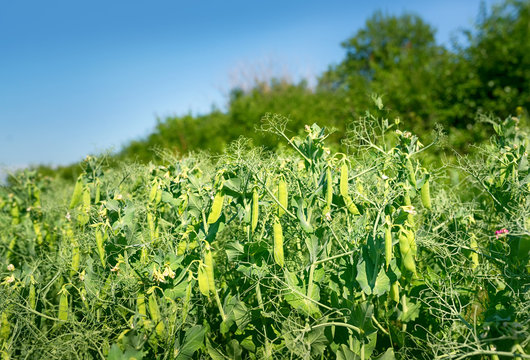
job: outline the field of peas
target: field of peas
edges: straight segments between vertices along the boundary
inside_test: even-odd
[[[367,114],[356,122],[345,140],[345,154],[326,148],[327,130],[315,125],[305,127],[305,136],[289,137],[286,133],[286,119],[276,114],[265,117],[262,128],[285,139],[285,148],[273,154],[240,139],[218,157],[200,153],[181,158],[166,154],[163,165],[124,164],[110,169],[104,157],[87,157],[75,185],[41,176],[33,171],[20,172],[0,189],[0,359],[381,359],[530,359],[530,176],[528,158],[529,137],[519,126],[519,118],[488,122],[496,135],[471,156],[455,155],[453,162],[429,167],[429,157],[439,151],[440,141],[426,144],[400,126],[399,122]]]

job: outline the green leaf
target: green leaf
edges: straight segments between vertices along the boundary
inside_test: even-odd
[[[206,343],[206,348],[209,356],[214,360],[225,360],[226,358],[222,353],[215,348],[213,346],[209,340],[207,338]]]
[[[117,344],[113,344],[110,350],[109,351],[107,359],[110,360],[142,360],[143,358],[143,352],[139,351],[128,346],[127,347],[124,353]]]
[[[237,340],[233,339],[226,345],[227,353],[230,359],[235,360],[240,360],[241,358],[242,353],[242,349]]]
[[[398,320],[407,323],[405,322],[413,321],[419,316],[419,312],[421,305],[420,303],[411,303],[405,295],[402,298],[401,304],[402,306],[402,310],[398,316]]]
[[[355,353],[350,350],[345,344],[341,344],[341,345],[338,350],[337,349],[336,356],[337,360],[354,360],[357,358],[356,357]]]
[[[357,274],[356,279],[365,294],[370,295],[375,295],[380,296],[390,291],[390,280],[384,269],[383,265],[380,268],[376,278],[374,275],[374,267],[370,261],[366,261],[362,256],[359,260],[357,267]]]
[[[183,343],[178,349],[178,355],[176,356],[176,360],[191,359],[193,355],[202,345],[204,340],[205,330],[202,325],[195,325],[186,331]]]
[[[379,357],[375,359],[377,360],[395,360],[395,355],[393,349],[394,348],[388,348],[386,352],[382,355]]]

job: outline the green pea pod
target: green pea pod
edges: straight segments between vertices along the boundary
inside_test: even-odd
[[[28,304],[31,309],[35,310],[36,308],[36,293],[34,283],[34,279],[32,275],[30,278],[30,285],[28,299]]]
[[[148,211],[147,215],[147,219],[150,237],[152,242],[158,239],[158,228],[155,223],[155,220],[152,213]]]
[[[58,315],[58,319],[62,321],[67,321],[68,319],[68,312],[69,308],[68,299],[68,293],[64,287],[63,287],[60,292],[59,306]]]
[[[421,193],[421,198],[422,204],[426,209],[431,210],[432,206],[431,203],[430,190],[429,179],[427,178],[422,186],[420,191]]]
[[[94,203],[97,204],[100,202],[101,192],[101,183],[99,179],[96,179],[95,186],[95,190]]]
[[[153,291],[149,297],[148,302],[149,310],[152,321],[156,324],[156,329],[155,327],[156,332],[159,336],[163,336],[165,327],[164,323],[162,320],[158,303],[155,291]]]
[[[285,266],[284,265],[284,258],[283,239],[283,235],[282,228],[280,223],[277,219],[273,225],[274,250],[273,248],[274,259],[276,263],[277,264],[281,267]]]
[[[157,195],[159,185],[157,180],[155,180],[152,185],[150,190],[149,197],[149,202],[151,203],[155,203],[155,202]]]
[[[8,262],[10,262],[12,254],[13,254],[13,250],[15,249],[16,243],[16,237],[13,236],[10,242],[9,241],[8,249],[6,253],[6,258]]]
[[[95,234],[97,249],[100,260],[103,267],[105,267],[105,254],[104,241],[104,237],[102,233],[99,229],[97,229]]]
[[[210,297],[209,296],[209,285],[208,276],[203,262],[202,261],[199,263],[198,270],[198,277],[199,289],[202,294],[202,295]]]
[[[341,166],[340,177],[340,184],[339,182],[340,193],[349,212],[354,215],[359,215],[360,213],[357,207],[351,198],[348,193],[348,167],[345,163]]]
[[[207,243],[206,242],[205,249],[204,260],[204,264],[208,281],[208,286],[209,290],[213,293],[216,293],[216,290],[214,274],[214,265],[212,252],[209,244]]]
[[[91,203],[91,199],[90,188],[88,185],[84,187],[82,195],[82,205],[83,211],[88,211],[90,207]]]
[[[70,275],[73,276],[78,272],[80,264],[80,250],[78,245],[76,243],[72,249],[72,253],[71,270]]]
[[[332,202],[333,196],[333,189],[332,178],[331,169],[328,167],[326,170],[326,191],[325,195],[326,205],[324,210],[324,214],[330,213],[331,209]]]
[[[188,314],[190,301],[191,301],[192,289],[192,283],[193,277],[191,272],[189,272],[188,278],[188,282],[186,288],[185,297],[183,301],[182,316],[182,323],[185,323]]]
[[[42,245],[43,241],[43,237],[40,223],[39,223],[35,221],[33,224],[34,230],[36,237],[36,241],[38,245]]]
[[[348,167],[346,163],[345,163],[341,166],[340,173],[340,179],[339,188],[341,196],[345,197],[348,196]]]
[[[411,161],[409,157],[407,155],[407,158],[405,164],[407,170],[410,183],[412,184],[415,189],[417,186],[416,178],[414,169]]]
[[[284,179],[283,178],[279,180],[278,187],[278,200],[281,205],[278,209],[278,216],[281,217],[285,212],[282,206],[286,209],[287,209],[288,205],[288,198],[287,185]]]
[[[470,256],[472,263],[472,268],[473,270],[477,268],[479,264],[479,256],[477,252],[478,250],[478,245],[476,240],[476,236],[472,233],[470,243],[470,247],[472,250],[470,254]]]
[[[82,173],[78,178],[76,182],[71,200],[69,207],[71,209],[75,208],[79,203],[81,200],[83,190]]]
[[[0,339],[6,341],[9,339],[11,332],[11,325],[9,321],[9,316],[6,309],[2,313],[1,317],[0,330]]]
[[[393,251],[392,242],[392,233],[391,235],[392,225],[390,217],[391,216],[386,216],[385,237],[385,256],[386,268],[388,269],[390,265],[390,263],[392,259],[392,249]]]
[[[141,292],[139,292],[137,296],[137,311],[139,315],[143,318],[146,318],[147,316],[146,308],[145,303],[145,295]]]
[[[411,206],[412,204],[410,196],[410,191],[407,185],[407,188],[406,188],[403,201],[405,206]],[[408,212],[407,219],[410,226],[414,227],[414,215]]]
[[[402,229],[399,234],[399,243],[401,256],[403,265],[405,269],[415,274],[416,274],[416,269],[414,256],[414,252],[412,248],[412,245],[410,241],[410,236],[406,233],[410,230]]]
[[[222,211],[224,200],[224,195],[222,191],[218,191],[215,196],[213,200],[212,206],[207,222],[208,224],[212,224],[216,222],[220,218]]]
[[[259,209],[259,195],[257,190],[256,188],[253,190],[252,205],[251,228],[252,233],[254,232],[256,228],[258,223]]]

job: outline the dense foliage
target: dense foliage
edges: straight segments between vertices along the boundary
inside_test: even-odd
[[[495,135],[488,144],[479,147],[474,156],[460,156],[453,168],[427,166],[425,159],[438,151],[436,142],[424,145],[416,135],[400,129],[401,123],[367,113],[354,122],[344,140],[345,154],[326,148],[328,133],[317,125],[306,126],[303,137],[287,137],[285,117],[268,114],[261,128],[280,139],[288,148],[274,152],[250,146],[246,140],[238,140],[218,157],[198,153],[183,158],[163,157],[164,165],[125,165],[108,169],[104,159],[88,157],[75,185],[29,172],[20,173],[9,187],[0,188],[0,308],[0,351],[3,358],[220,359],[325,359],[479,359],[505,357],[530,358],[530,177],[528,159],[528,137],[515,117],[490,122]],[[452,170],[461,175],[458,186],[444,185]],[[381,98],[375,98],[377,106],[383,111]]]

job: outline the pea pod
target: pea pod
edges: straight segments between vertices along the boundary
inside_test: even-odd
[[[145,295],[141,292],[139,292],[137,296],[137,311],[139,315],[143,318],[146,318],[147,314],[145,304]]]
[[[67,290],[63,287],[60,292],[59,306],[58,315],[58,319],[62,321],[67,321],[68,319],[68,306],[69,308],[68,299],[68,294]]]
[[[392,236],[391,232],[392,228],[391,218],[387,214],[386,218],[385,235],[385,256],[386,268],[388,269],[390,265],[390,263],[392,259],[392,252],[393,248],[392,243]]]
[[[215,196],[213,200],[212,206],[207,222],[208,224],[212,224],[216,222],[220,218],[222,211],[224,200],[224,195],[222,191],[218,191]]]
[[[253,191],[252,204],[252,208],[251,227],[251,231],[254,232],[256,228],[258,223],[259,209],[259,195],[257,190],[256,187]]]
[[[208,287],[210,292],[216,293],[216,290],[214,274],[214,265],[212,252],[209,244],[207,243],[206,242],[205,249],[204,260],[204,264],[208,281]]]
[[[202,294],[202,295],[210,297],[209,296],[209,285],[208,276],[203,262],[202,261],[199,263],[198,270],[198,277],[199,289]]]
[[[151,241],[154,241],[158,239],[158,227],[155,223],[155,220],[152,213],[149,211],[147,214],[147,219],[148,225]]]
[[[34,221],[33,224],[34,231],[36,239],[37,244],[40,245],[41,245],[43,241],[43,237],[41,229],[41,224],[36,221]]]
[[[472,263],[472,269],[476,269],[478,267],[479,263],[479,256],[477,252],[478,250],[478,245],[476,240],[476,236],[473,234],[472,233],[470,243],[470,247],[472,250],[470,254],[470,256]]]
[[[31,309],[35,310],[36,308],[36,293],[34,284],[34,280],[33,276],[30,276],[30,285],[28,299],[28,304]]]
[[[188,277],[188,282],[186,288],[185,296],[183,301],[182,316],[182,323],[185,323],[188,314],[190,301],[191,300],[192,290],[192,283],[193,277],[191,272],[189,272]]]
[[[429,178],[427,177],[421,188],[420,193],[421,191],[421,198],[422,204],[426,209],[431,210],[432,207],[431,202],[430,191]]]
[[[80,251],[79,246],[75,243],[72,249],[72,253],[71,270],[70,275],[73,276],[78,272],[80,264]]]
[[[95,190],[94,203],[97,204],[100,202],[101,192],[101,182],[98,177],[95,182]]]
[[[399,234],[399,243],[401,256],[403,265],[405,269],[415,274],[416,274],[416,266],[414,257],[415,255],[415,251],[416,245],[411,240],[411,234],[410,236],[411,231],[404,228],[402,228]],[[413,240],[413,234],[412,237]]]
[[[82,226],[88,223],[89,219],[89,215],[91,199],[90,190],[89,186],[85,186],[83,190],[82,197],[82,204],[80,212],[77,218],[80,225]]]
[[[159,336],[163,336],[165,327],[164,323],[162,320],[158,303],[155,291],[153,291],[149,297],[148,302],[149,310],[152,321],[156,324],[156,329],[155,327],[156,332]]]
[[[282,228],[280,223],[277,219],[273,225],[274,250],[273,248],[273,252],[275,263],[282,267],[284,266],[284,258],[283,239],[283,235]]]
[[[7,252],[6,253],[6,258],[8,262],[11,260],[11,257],[15,248],[16,244],[16,237],[13,236],[13,237],[9,243]]]
[[[348,193],[348,167],[346,163],[341,166],[340,177],[340,181],[339,185],[340,193],[349,212],[354,215],[359,215],[360,213],[357,207],[351,198]]]
[[[69,207],[71,209],[75,208],[79,203],[81,200],[83,189],[83,185],[82,178],[83,174],[80,174],[78,178],[75,185],[71,200]]]
[[[407,170],[410,183],[416,188],[417,186],[416,178],[415,173],[410,157],[407,156],[405,163],[406,168]]]
[[[20,211],[17,203],[14,200],[11,206],[10,213],[12,220],[12,225],[16,225],[20,223]]]
[[[405,206],[412,206],[412,204],[410,196],[410,191],[407,185],[405,192],[403,200]],[[407,218],[408,223],[413,227],[414,227],[414,215],[410,213],[408,213]]]
[[[149,202],[151,203],[155,203],[159,186],[158,182],[159,181],[155,180],[152,185],[150,190],[149,197]]]
[[[326,191],[325,195],[326,205],[324,210],[324,214],[328,214],[331,210],[331,206],[333,197],[333,189],[332,178],[331,169],[328,167],[326,170]]]
[[[0,339],[5,340],[9,339],[11,332],[11,325],[9,321],[9,316],[6,309],[2,313],[1,317],[0,330]]]
[[[278,216],[281,217],[285,212],[283,208],[287,209],[288,203],[288,198],[287,185],[284,179],[282,177],[279,181],[278,186],[278,200],[281,205],[278,209]]]
[[[103,267],[105,267],[105,254],[104,241],[104,237],[102,233],[99,229],[97,229],[95,235],[97,248],[100,260]]]

